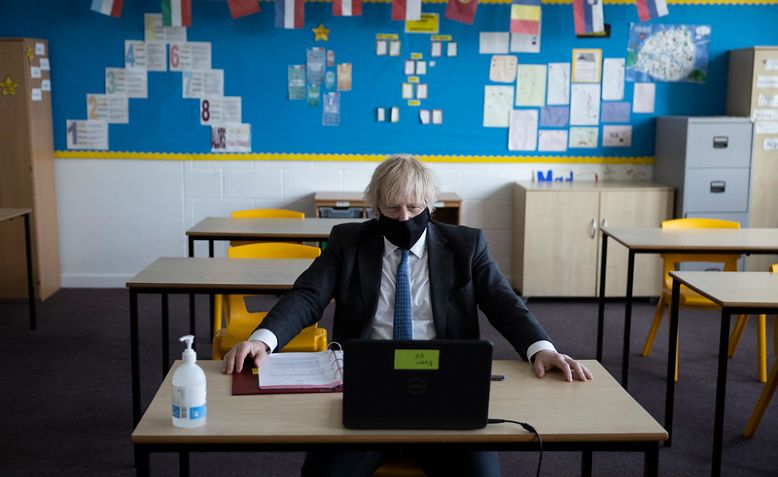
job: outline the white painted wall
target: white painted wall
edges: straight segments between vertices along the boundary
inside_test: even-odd
[[[372,162],[226,161],[185,161],[58,159],[56,165],[58,212],[63,287],[123,287],[126,281],[160,256],[187,256],[185,230],[207,216],[227,216],[232,210],[263,207],[295,209],[313,217],[313,194],[318,191],[363,191],[376,164]],[[451,163],[429,163],[439,180],[442,190],[456,192],[463,199],[462,224],[484,229],[492,254],[506,274],[511,270],[512,210],[512,182],[519,180],[530,180],[533,170],[552,168],[560,174],[572,170],[578,180],[592,180],[595,171],[604,180],[648,180],[651,176],[651,166],[568,165],[564,168],[543,164]],[[198,242],[196,256],[207,256],[207,244]],[[216,256],[224,256],[224,245],[217,242]]]

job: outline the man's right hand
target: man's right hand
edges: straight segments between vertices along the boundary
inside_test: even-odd
[[[259,368],[268,355],[267,351],[268,347],[264,342],[255,340],[244,341],[233,346],[225,355],[223,359],[223,370],[224,374],[232,374],[234,372],[241,373],[246,358],[250,356],[255,367]]]

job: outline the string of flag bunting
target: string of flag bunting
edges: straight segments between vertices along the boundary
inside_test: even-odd
[[[572,0],[575,35],[597,35],[605,32],[605,21],[603,9],[603,0]],[[539,34],[541,22],[541,0],[510,0],[510,32],[531,35]],[[286,29],[300,29],[304,27],[305,19],[305,0],[275,0],[275,27]],[[160,0],[164,26],[192,26],[192,0]],[[447,1],[445,17],[451,20],[467,24],[473,24],[479,0],[440,0]],[[391,1],[391,19],[397,21],[415,21],[421,19],[422,7],[422,0],[384,0]],[[668,15],[667,0],[635,0],[638,15],[641,22]],[[226,0],[231,17],[235,19],[260,12],[260,0]],[[332,11],[334,16],[361,16],[363,0],[332,0]],[[120,17],[124,0],[92,0],[91,10],[111,17]],[[495,3],[494,0],[484,2]]]

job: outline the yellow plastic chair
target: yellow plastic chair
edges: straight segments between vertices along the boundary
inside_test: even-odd
[[[239,219],[244,218],[281,218],[300,219],[304,219],[305,217],[304,213],[292,210],[282,209],[249,209],[245,210],[232,211],[231,217]]]
[[[775,361],[771,370],[769,376],[751,415],[743,431],[743,435],[749,438],[753,436],[770,402],[778,387],[778,315],[775,314],[773,324],[773,349],[775,357]],[[772,265],[770,271],[774,273],[778,273],[778,263]],[[761,319],[766,321],[766,315],[759,315]]]
[[[724,271],[737,271],[739,255],[735,254],[663,254],[663,290],[655,311],[652,323],[642,351],[642,356],[649,356],[666,308],[671,305],[672,280],[669,274],[679,263],[708,262],[722,263]],[[717,219],[701,218],[683,218],[663,221],[661,225],[663,229],[721,228],[741,228],[738,222]],[[695,308],[718,308],[716,304],[684,286],[680,287],[680,307]],[[758,376],[761,383],[766,381],[766,352],[763,345],[757,349],[758,361]],[[749,315],[740,315],[735,326],[735,331],[744,328]],[[758,342],[763,343],[765,333],[763,324],[758,330]],[[675,380],[678,381],[678,341],[676,344]],[[730,340],[730,357],[735,351]]]
[[[246,295],[227,295],[225,300],[224,295],[216,294],[215,299],[214,328],[215,334],[212,346],[212,359],[222,359],[223,355],[234,345],[247,339],[264,318],[268,312],[249,312],[246,308],[245,301]],[[295,258],[317,258],[321,252],[320,248],[303,245],[287,243],[257,243],[235,247],[230,247],[226,253],[229,259],[262,258],[284,259]],[[327,346],[327,329],[319,328],[316,324],[304,329],[280,351],[325,351]]]
[[[258,208],[260,209],[249,209],[234,211],[231,214],[231,218],[238,219],[263,218],[272,219],[304,219],[305,216],[303,212],[285,209]],[[250,241],[231,241],[229,245],[233,247],[256,243]]]

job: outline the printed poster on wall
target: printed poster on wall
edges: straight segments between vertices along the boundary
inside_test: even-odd
[[[710,42],[711,29],[710,25],[701,25],[639,24],[631,23],[626,65],[626,76],[628,81],[650,82],[654,81],[704,83],[707,78],[708,46]]]

